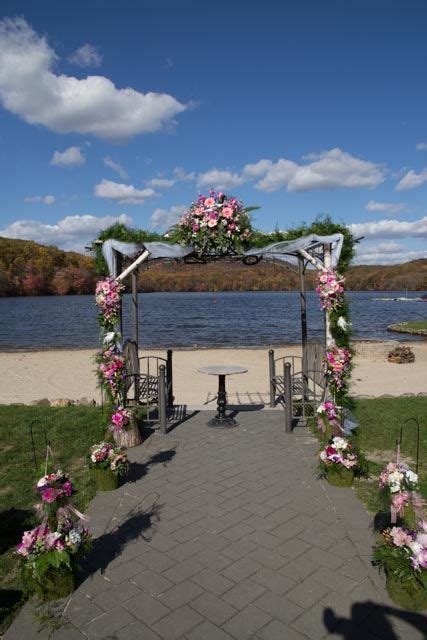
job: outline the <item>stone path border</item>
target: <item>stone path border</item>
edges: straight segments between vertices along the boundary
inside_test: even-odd
[[[91,526],[96,539],[92,555],[84,568],[85,576],[76,592],[64,603],[64,619],[68,622],[52,636],[56,640],[98,639],[189,640],[299,640],[333,638],[376,640],[419,640],[426,637],[427,619],[421,614],[408,613],[393,605],[386,596],[383,579],[371,565],[372,521],[352,490],[335,488],[315,477],[317,441],[302,427],[287,435],[284,431],[282,414],[274,411],[249,411],[238,413],[239,428],[215,431],[206,427],[209,412],[198,413],[164,437],[154,434],[142,445],[131,450],[132,480],[116,491],[97,494],[90,506]],[[48,635],[37,634],[28,604],[6,633],[5,640],[42,639]]]

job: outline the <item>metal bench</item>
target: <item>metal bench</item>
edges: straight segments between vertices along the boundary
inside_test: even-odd
[[[275,407],[279,402],[285,407],[285,415],[286,429],[290,431],[293,420],[297,417],[305,421],[309,417],[314,415],[317,407],[325,399],[327,392],[327,385],[322,363],[325,353],[324,345],[319,340],[307,341],[303,356],[285,356],[275,359],[273,350],[269,350],[269,373],[270,407]]]
[[[126,340],[123,348],[126,364],[124,405],[130,409],[140,406],[147,407],[149,417],[151,409],[157,409],[161,432],[166,434],[167,407],[173,404],[172,350],[168,350],[166,358],[155,356],[147,356],[139,357],[136,344],[133,340]]]

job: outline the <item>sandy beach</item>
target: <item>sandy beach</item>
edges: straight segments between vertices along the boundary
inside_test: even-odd
[[[96,386],[95,367],[93,360],[94,350],[53,350],[26,352],[0,352],[0,404],[27,403],[44,398],[51,400],[59,398],[78,400],[83,397],[100,401],[100,393]],[[175,350],[173,356],[174,378],[174,393],[176,403],[209,408],[214,406],[213,398],[216,392],[217,378],[196,372],[199,367],[218,364],[243,366],[248,369],[248,373],[228,377],[227,388],[230,403],[244,404],[249,403],[254,404],[265,403],[268,398],[268,348],[253,349]],[[387,362],[386,357],[390,349],[397,345],[396,341],[381,342],[362,342],[355,345],[357,351],[351,389],[352,396],[371,396],[413,394],[427,393],[427,341],[410,343],[416,357],[415,363],[399,365]],[[300,354],[300,348],[294,345],[275,349],[276,356]],[[163,350],[144,351],[141,355],[166,355]]]

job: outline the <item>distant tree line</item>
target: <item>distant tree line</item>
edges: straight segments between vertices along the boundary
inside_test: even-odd
[[[32,241],[4,238],[0,238],[0,296],[55,295],[80,294],[87,294],[93,292],[96,280],[93,258],[73,252],[65,252],[55,247],[42,245]]]

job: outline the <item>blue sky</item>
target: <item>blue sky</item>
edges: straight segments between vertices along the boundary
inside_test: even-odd
[[[367,239],[360,245],[359,261],[393,263],[426,256],[427,216],[427,133],[426,118],[427,6],[424,1],[360,0],[315,2],[267,0],[263,2],[170,0],[68,2],[2,0],[0,30],[0,167],[3,185],[0,191],[0,234],[80,249],[117,217],[133,225],[162,231],[176,219],[197,194],[215,186],[260,207],[254,224],[265,231],[311,221],[321,212],[328,212]]]

